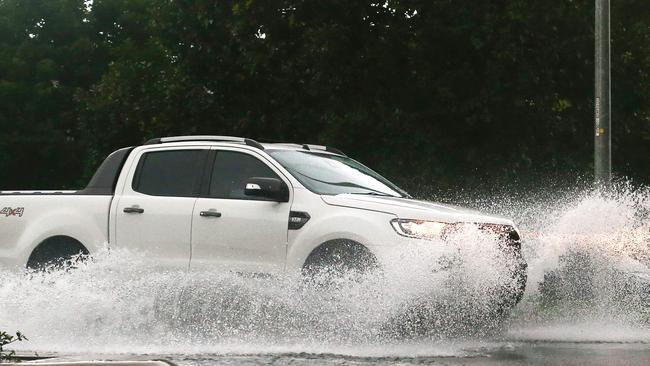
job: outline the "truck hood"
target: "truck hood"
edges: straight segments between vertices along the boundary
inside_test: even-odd
[[[459,222],[488,223],[508,225],[514,225],[510,219],[501,216],[485,214],[479,211],[469,209],[455,206],[412,199],[393,197],[349,194],[340,194],[332,196],[326,195],[321,196],[324,202],[330,205],[383,212],[395,215],[399,218],[435,221],[453,223]]]

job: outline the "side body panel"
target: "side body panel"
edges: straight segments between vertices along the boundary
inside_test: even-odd
[[[80,242],[92,253],[98,251],[108,243],[108,212],[112,196],[70,195],[8,195],[0,197],[0,209],[11,208],[15,214],[0,214],[0,265],[8,267],[24,267],[35,247],[48,238],[55,236],[69,236]],[[22,212],[21,216],[16,209]]]

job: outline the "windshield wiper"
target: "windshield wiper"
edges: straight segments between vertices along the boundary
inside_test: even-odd
[[[377,191],[371,191],[367,192],[358,192],[348,193],[346,194],[363,195],[381,196],[388,197],[395,197],[397,198],[398,196],[393,195]],[[368,188],[363,188],[366,189]]]

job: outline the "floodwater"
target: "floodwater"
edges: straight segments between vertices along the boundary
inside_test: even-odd
[[[0,329],[19,330],[30,338],[14,348],[24,355],[36,353],[67,358],[166,358],[181,365],[244,364],[345,364],[552,365],[645,365],[650,364],[650,191],[620,185],[615,192],[606,195],[590,192],[521,199],[509,197],[468,203],[473,206],[514,218],[523,235],[524,255],[530,266],[526,294],[507,322],[499,323],[494,317],[495,283],[508,287],[508,274],[493,240],[470,228],[442,243],[458,260],[446,271],[433,270],[427,247],[421,243],[399,249],[395,263],[379,275],[324,291],[305,285],[298,276],[290,274],[277,278],[248,277],[221,271],[182,272],[156,270],[146,255],[121,251],[102,253],[73,271],[31,276],[0,270]],[[402,317],[414,308],[427,317]]]

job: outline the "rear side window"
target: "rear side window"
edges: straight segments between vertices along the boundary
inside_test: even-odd
[[[135,174],[135,178],[133,184],[133,190],[144,194],[158,196],[197,197],[198,193],[207,150],[173,150],[171,151],[160,151],[147,153],[142,156]]]
[[[218,151],[215,160],[212,172],[209,194],[211,198],[237,199],[258,200],[268,200],[261,197],[256,197],[246,196],[244,192],[246,181],[251,177],[279,178],[273,170],[260,160],[250,155],[242,153],[229,151]]]

